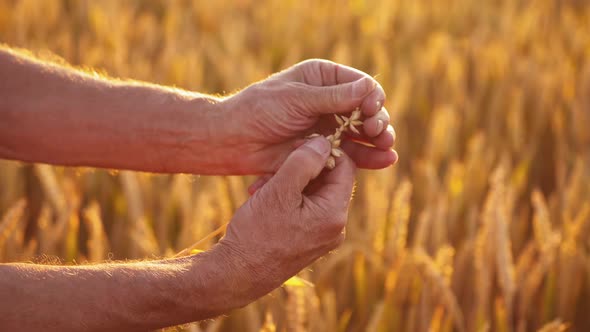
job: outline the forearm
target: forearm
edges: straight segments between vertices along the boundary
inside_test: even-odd
[[[146,84],[110,80],[82,73],[75,70],[33,60],[0,48],[0,158],[74,166],[88,166],[160,172],[215,173],[226,163],[219,151],[224,143],[221,129],[228,126],[228,121],[218,106],[218,98]]]
[[[249,302],[239,292],[231,293],[234,272],[221,265],[224,259],[208,252],[196,256],[175,260],[122,264],[104,264],[92,266],[60,267],[25,264],[14,264],[0,265],[0,319],[0,330],[82,331],[111,331],[115,330],[144,331],[212,317]]]

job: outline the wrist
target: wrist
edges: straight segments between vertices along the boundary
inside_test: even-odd
[[[265,125],[260,120],[265,117],[258,111],[260,105],[256,105],[264,97],[252,98],[251,86],[238,93],[221,99],[217,105],[221,119],[217,119],[218,127],[217,138],[221,144],[219,150],[223,152],[219,160],[218,174],[223,174],[240,175],[263,174],[276,170],[281,161],[268,158],[269,143],[262,133],[267,132]]]
[[[248,162],[250,155],[247,142],[252,141],[244,133],[244,128],[248,127],[245,122],[244,113],[240,110],[244,105],[234,98],[238,95],[223,98],[204,95],[194,94],[194,96],[185,102],[184,106],[190,117],[188,121],[190,130],[187,134],[188,139],[179,139],[180,150],[185,151],[182,164],[189,166],[180,172],[194,173],[212,175],[229,175],[252,174],[251,162]]]
[[[189,274],[199,279],[199,283],[203,288],[202,299],[193,298],[191,303],[205,303],[205,310],[209,310],[209,316],[213,316],[231,311],[231,310],[243,307],[269,292],[281,284],[273,287],[266,280],[270,275],[266,272],[262,271],[256,266],[262,266],[244,255],[234,248],[222,242],[205,252],[190,257],[193,261]],[[199,291],[193,288],[192,294],[199,294]],[[193,285],[198,286],[193,281]]]
[[[213,96],[177,91],[173,91],[165,97],[164,114],[158,126],[161,130],[156,131],[155,137],[158,141],[153,147],[153,154],[157,157],[160,167],[159,172],[167,173],[220,174],[224,174],[225,167],[224,146],[228,136],[226,123],[228,118],[226,109],[221,106],[221,99]]]

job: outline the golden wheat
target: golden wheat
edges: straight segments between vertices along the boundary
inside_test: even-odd
[[[43,58],[84,68],[93,74],[136,79],[207,93],[234,91],[307,58],[322,57],[355,67],[376,77],[388,96],[385,102],[397,134],[398,166],[383,171],[360,171],[347,225],[347,239],[341,248],[317,262],[284,287],[242,309],[217,319],[175,328],[188,331],[285,331],[299,304],[287,288],[302,284],[305,309],[297,318],[308,331],[483,331],[518,332],[550,330],[590,331],[590,319],[582,308],[590,307],[590,228],[590,112],[590,5],[585,1],[508,0],[404,1],[222,1],[74,1],[0,0],[0,42],[16,47],[22,47]],[[162,175],[35,165],[0,160],[0,214],[8,217],[23,198],[28,202],[18,218],[4,218],[0,228],[0,261],[44,260],[66,263],[188,254],[208,249],[218,240],[235,210],[248,198],[245,188],[252,178],[185,175]],[[354,128],[341,128],[351,117],[335,119],[329,166],[335,163],[345,131],[355,137]],[[293,313],[284,312],[287,302],[295,303]]]

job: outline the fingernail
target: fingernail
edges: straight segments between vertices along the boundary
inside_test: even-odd
[[[320,137],[316,138],[314,138],[307,142],[306,145],[321,155],[326,155],[329,153],[330,149],[330,145],[328,141],[324,138]]]
[[[381,133],[383,129],[384,124],[382,120],[378,120],[377,125],[377,133]]]
[[[377,111],[378,111],[380,110],[382,106],[382,102],[380,101],[376,101],[376,103]]]
[[[366,95],[375,88],[375,83],[372,79],[365,77],[354,82],[353,87],[353,97],[362,97]]]

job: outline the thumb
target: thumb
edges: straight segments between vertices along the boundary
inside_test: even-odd
[[[274,191],[278,195],[284,196],[299,197],[309,182],[318,176],[323,169],[330,154],[331,146],[327,139],[323,137],[316,137],[308,141],[290,154],[275,174],[264,187]]]
[[[371,77],[364,77],[355,81],[336,85],[328,86],[314,87],[310,89],[310,96],[308,104],[310,107],[310,111],[313,115],[317,115],[344,112],[348,112],[361,104],[365,97],[369,95],[376,87],[376,83]]]

